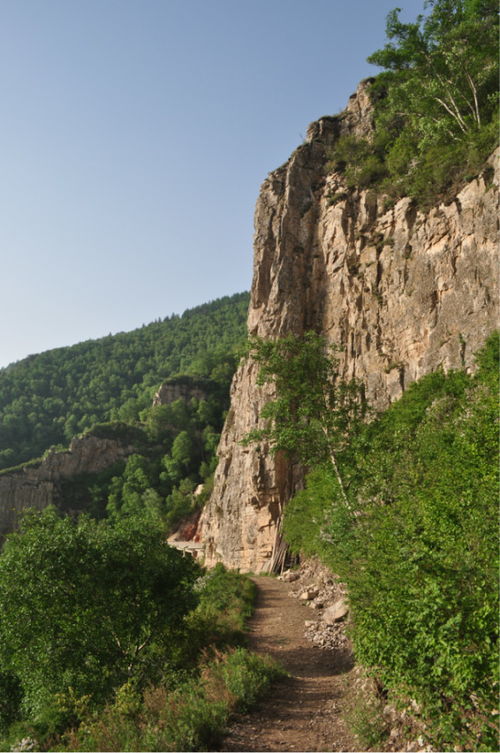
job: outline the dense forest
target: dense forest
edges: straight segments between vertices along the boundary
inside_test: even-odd
[[[136,422],[140,412],[151,405],[154,392],[163,381],[179,373],[208,378],[217,383],[226,394],[235,366],[234,347],[245,339],[248,293],[242,293],[214,301],[184,312],[181,316],[174,315],[127,333],[121,333],[33,355],[0,370],[0,468],[7,468],[39,456],[52,445],[66,445],[72,437],[97,423],[115,420]]]

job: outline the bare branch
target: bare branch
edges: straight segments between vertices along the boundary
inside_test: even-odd
[[[467,72],[465,74],[471,89],[473,95],[475,108],[475,118],[478,126],[481,127],[481,120],[478,101],[477,94],[477,90],[475,85],[469,73]]]
[[[446,102],[439,97],[433,97],[453,118],[456,121],[463,133],[467,133],[467,129],[459,113],[457,114],[450,108]]]

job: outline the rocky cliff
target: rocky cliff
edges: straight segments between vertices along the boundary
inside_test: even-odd
[[[61,482],[86,474],[95,474],[112,466],[133,452],[134,447],[118,440],[94,436],[90,434],[80,438],[76,437],[72,440],[67,451],[51,452],[42,460],[36,463],[27,464],[15,470],[0,475],[0,543],[6,534],[16,529],[20,515],[29,507],[40,510],[49,505],[59,503]]]
[[[365,381],[368,400],[380,407],[398,398],[410,383],[436,368],[471,368],[474,353],[498,324],[497,229],[497,176],[491,182],[493,156],[483,174],[466,185],[453,200],[423,213],[406,197],[388,209],[385,197],[370,190],[347,192],[340,174],[327,171],[327,151],[341,134],[369,135],[372,124],[366,84],[362,84],[341,116],[323,118],[309,126],[307,138],[284,165],[270,174],[263,184],[255,211],[254,270],[248,321],[249,332],[268,338],[315,329],[343,347],[340,364],[343,377],[356,377]],[[231,406],[221,440],[213,495],[202,515],[199,531],[209,566],[220,560],[229,566],[257,572],[271,569],[279,537],[279,522],[284,504],[301,481],[300,469],[290,467],[283,458],[270,456],[265,446],[250,448],[241,446],[240,441],[256,424],[267,395],[256,384],[256,365],[251,362],[241,363],[232,385]]]
[[[154,396],[152,405],[155,407],[169,404],[180,399],[187,401],[193,398],[200,400],[207,398],[207,391],[206,384],[200,379],[196,379],[188,377],[180,377],[178,378],[173,378],[161,384]]]

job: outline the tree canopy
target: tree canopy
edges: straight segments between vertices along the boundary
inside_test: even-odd
[[[428,16],[419,16],[415,23],[402,23],[399,18],[399,8],[388,14],[386,32],[390,42],[369,57],[369,62],[395,72],[388,90],[391,109],[404,118],[406,128],[411,128],[420,139],[421,150],[445,137],[455,140],[489,121],[497,101],[498,68],[497,57],[498,29],[498,7],[490,0],[431,0],[425,4],[432,9]]]
[[[344,170],[349,187],[365,188],[372,185],[395,198],[408,194],[426,206],[480,172],[487,158],[498,143],[498,7],[492,0],[428,0],[425,5],[426,14],[420,14],[414,22],[405,23],[400,20],[400,9],[396,8],[388,14],[386,29],[388,43],[368,58],[369,62],[384,69],[375,79],[370,90],[375,109],[375,131],[371,141],[343,136],[330,154],[332,167]]]

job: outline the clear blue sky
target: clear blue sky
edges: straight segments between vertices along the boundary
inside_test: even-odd
[[[253,212],[260,185],[269,171],[282,164],[301,141],[310,121],[342,110],[359,80],[377,71],[365,58],[385,42],[385,14],[398,4],[405,20],[413,20],[422,9],[423,0],[0,0],[1,248],[0,366],[43,350],[130,329],[221,296],[248,289],[251,283]]]

